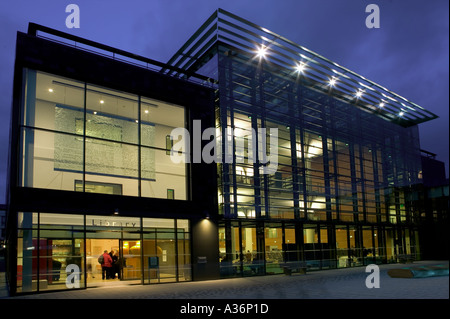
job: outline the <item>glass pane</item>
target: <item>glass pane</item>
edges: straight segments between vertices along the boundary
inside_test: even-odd
[[[160,231],[173,231],[175,226],[174,221],[174,219],[151,218],[143,218],[143,223],[144,231],[147,230],[153,230],[157,229]]]
[[[119,239],[113,239],[112,232],[100,231],[97,233],[87,233],[85,237],[89,237],[86,241],[86,278],[88,287],[93,287],[98,285],[108,278],[113,280],[117,272],[117,278],[121,279],[123,265],[125,264],[124,259],[119,255],[120,249]],[[118,263],[111,265],[117,268],[110,267],[104,268],[98,261],[99,256],[104,254],[106,252],[112,258],[117,259]],[[106,234],[103,236],[96,236],[100,234]]]
[[[336,266],[335,252],[334,247],[331,247],[331,246],[328,239],[328,228],[325,226],[321,226],[320,229],[320,238],[321,254],[322,258],[321,265],[322,269],[329,268],[335,268]]]
[[[37,291],[38,287],[38,275],[37,271],[38,267],[37,250],[38,243],[36,235],[32,230],[24,230],[19,233],[17,255],[17,292],[28,292]]]
[[[295,228],[286,228],[285,231],[285,245],[286,249],[285,254],[287,263],[288,262],[299,261],[301,260],[301,256],[300,251],[298,248],[295,233]]]
[[[120,278],[124,280],[137,280],[141,279],[142,270],[141,263],[141,241],[131,240],[122,240],[122,257],[124,261],[123,264],[123,272]]]
[[[364,263],[365,265],[369,264],[374,263],[375,259],[375,248],[373,244],[375,239],[372,233],[372,229],[370,228],[364,227],[362,231],[363,247],[362,251],[362,255],[364,259]]]
[[[264,274],[264,267],[263,252],[259,251],[257,243],[257,229],[252,227],[247,227],[243,226],[241,229],[242,242],[243,264],[243,275],[246,276],[260,275]]]
[[[386,259],[388,263],[392,263],[396,261],[395,258],[396,258],[398,245],[397,246],[395,235],[395,231],[392,229],[386,229],[385,233],[386,253]]]
[[[144,272],[144,283],[157,283],[160,281],[159,270],[159,258],[156,239],[156,232],[151,233],[145,233],[144,236],[143,247],[144,267],[145,271]]]
[[[336,226],[336,243],[338,262],[338,267],[349,267],[350,265],[348,239],[348,235],[347,228],[344,226]]]
[[[23,212],[19,212],[18,215],[18,228],[37,228],[38,226],[38,213]]]
[[[191,272],[191,258],[190,243],[189,224],[189,220],[177,220],[177,236],[178,244],[177,242],[178,248],[177,254],[178,260],[178,281],[189,281],[192,279]]]
[[[149,283],[172,282],[176,281],[176,276],[177,264],[175,246],[174,233],[161,233],[146,233],[144,236],[144,264],[145,268],[144,277],[144,282]],[[190,259],[189,248],[186,241],[180,240],[179,243],[185,244],[177,251],[184,253],[178,256],[178,262],[182,261],[179,271],[179,277],[183,280],[190,280],[190,263],[186,265]]]
[[[219,232],[219,250],[220,274],[222,278],[233,277],[241,275],[241,254],[239,242],[239,228],[237,224],[226,227],[220,227]],[[251,258],[247,255],[248,260]]]
[[[320,269],[320,248],[318,238],[318,231],[316,225],[304,225],[303,233],[304,249],[304,254],[306,262],[308,269]]]
[[[65,239],[58,239],[61,232],[47,230],[45,234],[41,234],[39,254],[39,291],[75,288],[80,288],[84,287],[84,240],[74,238],[68,234]],[[69,284],[66,283],[69,278]]]
[[[73,227],[74,226],[79,226],[78,229],[84,229],[84,215],[61,214],[39,213],[40,223],[40,227],[45,228],[49,226],[55,226],[57,225]]]
[[[362,260],[362,256],[363,250],[360,243],[358,231],[356,227],[350,225],[349,229],[349,233],[350,249],[349,254],[350,252],[350,266],[358,266],[363,264]]]
[[[188,233],[189,231],[189,220],[183,219],[177,219],[177,227],[178,231],[183,230],[183,231]]]
[[[87,191],[96,191],[104,193],[110,193],[112,188],[110,184],[121,185],[116,187],[122,187],[122,195],[138,196],[138,147],[119,143],[87,138],[86,141],[86,162],[85,166],[86,172],[86,182],[95,182],[100,187],[89,187]],[[104,184],[102,188],[101,182]]]
[[[73,80],[32,70],[26,70],[26,93],[24,119],[24,124],[28,126],[42,128],[75,134],[83,134],[83,130],[77,131],[76,124],[78,120],[84,121],[84,84]]]
[[[283,263],[283,236],[281,227],[265,227],[265,244],[266,270],[266,274],[273,274],[282,273],[283,269],[281,268],[280,263]]]
[[[179,163],[179,164],[172,162],[170,155],[166,155],[166,151],[142,147],[141,150],[141,196],[146,197],[162,198],[167,199],[167,189],[173,190],[174,199],[181,200],[185,200],[187,191],[186,184],[186,163]]]
[[[94,137],[104,139],[137,144],[138,142],[138,124],[139,120],[138,111],[138,100],[137,96],[113,90],[91,85],[88,84],[86,98],[86,136]],[[80,121],[79,126],[84,124]]]
[[[166,138],[174,128],[185,128],[185,113],[184,108],[176,105],[170,104],[160,101],[142,97],[141,100],[141,145],[156,147],[162,149],[166,149]]]
[[[82,180],[83,174],[83,143],[82,138],[77,136],[43,131],[35,129],[25,128],[22,132],[22,139],[23,143],[22,154],[22,159],[21,182],[22,186],[29,187],[52,189],[75,191],[75,180]]]
[[[176,281],[176,255],[175,246],[174,233],[167,233],[162,236],[158,232],[157,239],[157,247],[160,258],[160,282],[171,282]]]

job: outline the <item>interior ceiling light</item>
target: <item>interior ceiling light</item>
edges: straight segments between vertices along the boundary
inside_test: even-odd
[[[382,102],[378,105],[382,108],[385,106],[384,102]]]
[[[51,88],[50,87],[48,91],[51,93],[55,91]]]
[[[104,100],[100,100],[100,104],[104,104]]]

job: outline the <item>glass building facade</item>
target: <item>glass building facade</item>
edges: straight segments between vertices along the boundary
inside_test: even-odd
[[[232,159],[218,163],[219,232],[220,268],[222,277],[245,276],[282,273],[286,265],[300,263],[309,269],[322,269],[394,262],[401,256],[407,254],[420,258],[417,229],[415,224],[418,213],[410,198],[413,185],[419,183],[421,171],[418,123],[434,118],[433,114],[368,80],[278,35],[219,8],[169,61],[171,65],[212,77],[218,82],[215,113],[218,143],[224,154],[229,147]],[[269,149],[279,157],[277,171],[266,175],[262,170],[263,160],[254,156],[266,156]],[[278,134],[276,146],[268,145],[271,127],[277,129]],[[266,136],[250,134],[265,127]],[[260,140],[248,142],[257,136]]]
[[[191,165],[189,161],[173,162],[174,146],[181,137],[171,134],[173,129],[191,130],[189,118],[201,118],[205,124],[214,122],[213,110],[214,93],[210,86],[198,85],[204,77],[199,76],[183,79],[168,76],[159,71],[168,65],[41,26],[30,24],[28,35],[18,31],[12,112],[7,215],[7,270],[10,294],[18,294],[130,284],[153,284],[208,279],[216,272],[210,267],[193,261],[215,258],[218,250],[202,251],[201,245],[205,242],[217,243],[216,228],[204,217],[217,215],[214,200],[216,193],[215,166],[201,164]],[[108,268],[98,260],[105,251],[118,261]],[[189,153],[177,152],[179,156],[190,157]]]
[[[8,258],[7,269],[12,294],[94,287],[104,284],[102,267],[97,259],[105,250],[117,255],[122,262],[114,273],[121,282],[147,284],[261,275],[280,274],[292,269],[316,270],[398,262],[404,257],[421,259],[417,221],[420,213],[414,194],[421,179],[421,163],[418,124],[436,118],[434,114],[377,84],[283,37],[219,8],[167,63],[161,63],[55,30],[31,24],[28,34],[18,33],[14,84],[10,154],[7,225]],[[191,149],[175,148],[184,136],[172,136],[173,128],[189,132]],[[175,161],[170,157],[176,152],[188,161]],[[213,132],[214,142],[205,138],[205,132]],[[213,145],[215,155],[207,154]]]

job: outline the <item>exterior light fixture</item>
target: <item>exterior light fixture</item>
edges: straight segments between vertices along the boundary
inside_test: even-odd
[[[385,106],[384,102],[381,102],[379,105],[380,108],[383,108]]]
[[[404,114],[404,111],[400,111],[399,115],[401,118]]]
[[[356,97],[359,98],[362,96],[363,92],[360,90],[359,89],[356,93]]]
[[[336,80],[334,77],[329,80],[329,84],[330,86],[334,86],[336,84]]]
[[[304,72],[305,67],[305,63],[301,62],[298,64],[297,64],[295,68],[297,72],[302,73]]]
[[[257,56],[260,58],[265,58],[265,57],[267,53],[267,48],[263,46],[261,46],[257,51]]]

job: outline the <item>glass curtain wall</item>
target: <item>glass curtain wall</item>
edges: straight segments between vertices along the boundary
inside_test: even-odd
[[[266,224],[265,227],[265,239],[264,237],[265,252],[266,274],[278,274],[283,272],[283,266],[285,259],[285,255],[286,253],[283,239],[285,238],[283,231],[282,225],[278,223],[274,224]]]
[[[225,217],[240,218],[305,219],[313,221],[360,222],[378,223],[388,221],[392,223],[408,222],[409,216],[406,190],[402,187],[417,182],[420,165],[418,158],[418,140],[417,127],[404,128],[362,111],[349,102],[339,100],[312,88],[313,84],[300,74],[290,73],[275,67],[263,59],[253,59],[250,63],[248,57],[237,53],[232,55],[227,47],[218,46],[218,55],[213,58],[218,61],[218,76],[221,87],[218,94],[219,107],[216,111],[218,132],[231,142],[231,161],[218,166],[221,175],[219,179],[221,212]],[[249,162],[248,142],[249,132],[267,129],[278,128],[278,170],[272,174],[261,174],[260,166]],[[258,155],[261,143],[254,143]],[[228,134],[230,128],[236,131],[234,135]]]
[[[303,261],[308,270],[355,267],[365,265],[398,262],[401,254],[412,254],[416,248],[416,233],[414,229],[405,230],[403,235],[396,229],[376,226],[350,225],[336,225],[321,223],[306,223],[280,222],[274,221],[256,225],[249,221],[222,221],[219,226],[220,273],[222,278],[242,276],[266,275],[282,273],[285,265]]]
[[[109,279],[147,284],[186,281],[192,280],[191,271],[191,249],[189,221],[184,219],[156,219],[150,218],[64,214],[20,212],[18,218],[17,293],[52,290],[93,287],[105,282],[98,258],[105,250],[117,256],[120,261]]]
[[[73,215],[51,214],[25,212],[18,214],[17,273],[17,292],[33,292],[50,290],[67,289],[67,280],[77,288],[83,288],[85,268],[84,215]],[[67,272],[67,266],[71,267],[72,271]],[[76,278],[72,279],[68,278],[69,274]],[[79,284],[75,286],[75,280]]]
[[[25,69],[25,95],[21,133],[22,137],[20,186],[29,187],[134,196],[178,199],[185,200],[187,195],[186,184],[186,167],[184,163],[174,163],[170,158],[172,145],[177,142],[169,137],[172,129],[185,126],[185,111],[182,107],[143,97],[28,69]]]
[[[220,267],[220,274],[222,278],[230,277],[234,277],[242,275],[242,266],[241,259],[246,258],[250,261],[250,254],[245,255],[241,253],[241,243],[240,239],[241,237],[239,223],[237,222],[229,222],[224,224],[219,227],[219,247],[220,255],[219,259]]]
[[[147,218],[143,218],[143,244],[144,274],[144,283],[154,283],[184,281],[190,280],[191,276],[190,261],[190,254],[188,226],[187,221],[178,221],[178,229],[176,229],[175,220],[166,220]]]
[[[282,255],[292,257],[286,252],[301,250],[303,258],[315,269],[363,265],[372,260],[376,262],[395,260],[397,255],[413,246],[410,233],[402,231],[395,241],[391,230],[381,229],[381,222],[407,227],[414,210],[407,201],[409,189],[404,187],[418,182],[420,168],[417,126],[404,128],[363,111],[348,100],[338,99],[316,89],[313,81],[294,71],[290,72],[263,58],[253,58],[219,45],[213,59],[218,71],[213,72],[220,84],[216,117],[218,135],[227,137],[219,140],[222,151],[231,150],[229,161],[219,164],[219,212],[226,219],[243,220],[246,224],[240,230],[243,270],[243,275],[249,275],[248,265],[261,250],[258,245],[258,219],[264,219],[267,225],[274,221],[298,221],[297,227],[287,229],[295,235],[296,248],[291,244],[285,251],[281,246]],[[265,142],[270,139],[269,128],[278,129],[277,149],[278,165],[276,172],[264,175],[258,162],[263,141],[251,141],[252,131],[261,140],[258,130],[266,129]],[[265,271],[270,273],[269,260],[275,246],[268,234],[275,232],[264,228]],[[222,232],[221,248],[225,254],[233,254],[229,242],[231,235],[226,225]],[[270,150],[266,147],[267,156]],[[302,231],[294,230],[302,227]]]

